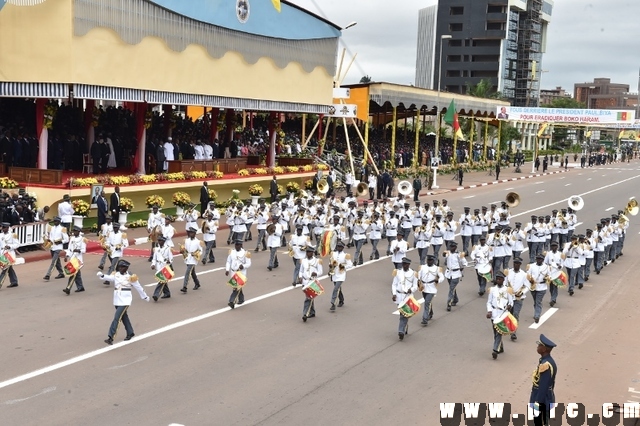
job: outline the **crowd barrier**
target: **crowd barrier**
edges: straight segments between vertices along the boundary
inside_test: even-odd
[[[33,245],[42,244],[44,241],[43,237],[46,230],[47,222],[39,222],[33,223],[13,226],[13,233],[15,233],[19,242],[19,247],[23,247]]]

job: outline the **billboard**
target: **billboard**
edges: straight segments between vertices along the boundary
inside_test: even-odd
[[[543,108],[525,107],[497,107],[496,112],[497,119],[504,120],[526,122],[539,122],[574,124],[597,125],[604,124],[630,124],[634,123],[635,117],[635,111],[631,110],[611,110],[577,109]]]

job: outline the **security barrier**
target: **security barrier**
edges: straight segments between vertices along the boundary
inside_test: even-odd
[[[13,226],[12,232],[16,234],[19,241],[19,247],[23,247],[33,245],[42,244],[44,241],[43,237],[47,226],[47,222],[39,222],[33,223]]]

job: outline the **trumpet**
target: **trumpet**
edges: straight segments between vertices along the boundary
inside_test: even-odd
[[[335,269],[338,264],[337,263],[334,259],[330,264],[329,267],[328,275],[331,276],[335,274]]]
[[[184,257],[182,258],[185,259],[187,258],[189,254],[186,249],[184,245],[185,244],[180,244],[179,246],[179,250],[180,254]]]

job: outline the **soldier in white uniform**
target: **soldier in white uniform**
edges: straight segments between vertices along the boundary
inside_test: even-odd
[[[71,226],[72,221],[72,217],[74,214],[74,209],[70,201],[70,197],[67,193],[63,196],[63,200],[58,206],[58,215],[60,218],[61,224],[65,229],[69,230]],[[66,245],[69,241],[65,241],[63,245],[66,250]]]
[[[73,226],[73,236],[69,239],[69,243],[67,251],[66,261],[68,262],[75,258],[79,261],[81,266],[83,263],[83,254],[86,253],[86,243],[87,241],[81,233],[81,228],[77,226]],[[81,274],[80,268],[75,274],[70,276],[66,288],[62,290],[68,295],[70,294],[70,290],[75,281],[76,287],[75,292],[81,292],[85,291]]]
[[[551,251],[547,252],[546,257],[545,255],[544,263],[549,266],[549,275],[554,276],[557,272],[562,270],[563,265],[565,256],[562,252],[558,251],[558,242],[551,242]],[[557,301],[558,291],[558,287],[552,284],[549,289],[550,291],[550,306],[554,306]]]
[[[161,235],[161,228],[164,222],[163,215],[159,211],[157,204],[152,207],[152,212],[149,213],[147,224],[147,231],[149,235],[150,239],[155,230],[157,235]],[[153,257],[154,249],[157,243],[154,241],[152,241],[151,248],[151,253],[148,260],[151,262]]]
[[[216,240],[216,235],[218,228],[218,221],[213,219],[213,213],[209,212],[205,217],[205,219],[202,223],[203,240],[205,244],[204,254],[201,261],[204,266],[207,262],[214,263],[215,261],[215,256],[213,250]]]
[[[512,251],[514,258],[521,258],[521,254],[524,250],[524,243],[526,236],[524,232],[521,228],[522,225],[521,222],[515,222],[515,227],[511,233]]]
[[[342,286],[346,278],[346,269],[353,267],[350,254],[344,253],[344,243],[340,240],[336,245],[336,250],[331,253],[331,257],[329,269],[329,275],[334,286],[331,301],[330,311],[335,311],[336,307],[335,304],[336,298],[339,300],[338,307],[342,307],[344,304],[344,296],[342,290]]]
[[[474,246],[470,256],[476,263],[475,268],[477,276],[479,288],[478,293],[479,296],[483,296],[486,291],[487,279],[478,270],[487,270],[487,265],[491,264],[493,256],[493,249],[486,244],[486,237],[483,235],[480,236],[480,245]]]
[[[486,235],[486,232],[483,232],[484,224],[484,217],[480,215],[480,209],[474,209],[474,214],[471,220],[472,227],[472,231],[471,242],[472,246],[475,246],[479,244],[479,240],[481,235]]]
[[[583,253],[583,249],[579,246],[577,234],[570,237],[570,242],[566,243],[562,253],[565,255],[564,264],[568,277],[568,287],[569,295],[573,296],[574,292],[574,288],[577,282],[577,278],[580,266],[580,257]]]
[[[199,214],[195,207],[196,205],[193,203],[189,203],[188,209],[186,210],[184,215],[185,225],[185,232],[190,228],[198,229],[197,221]]]
[[[255,252],[260,252],[260,246],[262,243],[262,250],[265,251],[267,250],[266,239],[266,233],[267,223],[269,219],[269,214],[265,204],[263,202],[260,206],[256,215],[257,228],[258,232],[258,237]]]
[[[370,260],[377,259],[380,257],[378,249],[378,244],[382,237],[383,223],[378,212],[373,213],[371,223],[369,227],[369,239],[372,245],[372,252],[370,256]]]
[[[416,247],[418,251],[420,259],[420,265],[424,265],[426,263],[426,259],[428,252],[431,236],[431,229],[428,225],[428,221],[427,217],[423,217],[421,226],[416,227],[414,231],[414,239],[416,242]]]
[[[447,304],[447,311],[451,311],[451,306],[456,306],[459,301],[458,298],[456,288],[462,276],[463,267],[467,266],[467,262],[465,258],[462,254],[457,252],[457,243],[453,240],[449,245],[450,250],[443,253],[445,260],[446,269],[444,275],[448,279],[449,285],[449,290]]]
[[[4,222],[2,224],[2,232],[0,235],[0,252],[3,256],[8,253],[13,259],[16,259],[16,254],[15,250],[19,247],[19,241],[14,233],[10,232],[10,223]],[[18,287],[18,279],[12,264],[8,265],[0,274],[0,288],[1,288],[7,275],[9,276],[10,284],[8,288]]]
[[[401,268],[393,270],[392,295],[392,301],[396,303],[399,308],[414,292],[418,291],[418,273],[410,268],[411,260],[405,257],[401,261]],[[403,315],[399,315],[400,319],[399,318],[398,334],[399,340],[403,340],[408,333],[408,318]]]
[[[469,253],[469,248],[473,232],[473,228],[474,222],[472,221],[472,217],[470,213],[470,207],[464,207],[464,213],[460,216],[459,220],[460,226],[460,233],[462,240],[462,251],[465,253]]]
[[[180,291],[183,293],[187,294],[187,286],[190,278],[192,278],[194,282],[193,290],[198,290],[200,287],[200,283],[196,271],[196,266],[202,254],[202,242],[195,237],[197,231],[194,227],[187,230],[187,237],[184,244],[181,248],[181,252],[185,260],[186,270],[184,277],[183,286]]]
[[[444,242],[443,236],[444,234],[444,225],[442,221],[442,217],[440,214],[436,214],[434,219],[432,220],[431,229],[432,227],[431,241],[431,245],[433,248],[433,254],[436,258],[436,264],[440,265],[439,264],[439,252]]]
[[[303,288],[322,275],[323,271],[322,264],[322,260],[318,259],[314,256],[315,248],[309,245],[306,249],[306,256],[302,261],[298,283],[302,284]],[[315,317],[314,299],[311,299],[305,295],[305,299],[303,307],[303,314],[302,319],[304,323],[309,318]]]
[[[426,258],[426,265],[422,265],[418,273],[419,287],[423,294],[424,302],[423,314],[421,324],[427,326],[429,321],[433,316],[432,302],[437,292],[437,285],[444,281],[444,277],[442,268],[435,265],[435,256],[429,254]]]
[[[240,238],[235,241],[235,246],[233,250],[230,250],[225,266],[225,276],[229,276],[233,277],[239,270],[247,278],[247,270],[251,265],[251,253],[243,248],[243,242]],[[235,309],[235,304],[242,305],[245,300],[243,289],[243,286],[238,289],[234,289],[230,296],[228,304],[231,309]]]
[[[134,331],[128,316],[128,309],[132,302],[132,287],[134,287],[142,299],[148,302],[150,299],[139,282],[136,274],[129,274],[128,270],[130,263],[122,259],[118,264],[118,271],[111,274],[106,275],[101,272],[97,272],[97,276],[101,279],[114,284],[114,291],[113,302],[116,310],[113,320],[109,329],[108,338],[104,341],[111,346],[116,335],[121,320],[127,333],[124,339],[126,342],[135,336]]]
[[[158,243],[154,250],[152,261],[151,270],[161,271],[165,266],[169,266],[173,271],[173,254],[170,247],[166,246],[166,238],[162,235],[158,237]],[[153,298],[156,303],[161,293],[162,293],[161,299],[171,298],[171,294],[167,280],[160,280],[157,285],[153,294]]]
[[[284,233],[284,229],[282,224],[280,223],[278,214],[274,214],[272,217],[272,226],[273,232],[268,235],[267,241],[267,245],[270,251],[270,256],[268,265],[267,269],[270,271],[275,268],[279,266],[277,255],[277,251],[281,244],[281,240]]]
[[[172,239],[175,233],[175,229],[171,224],[173,219],[172,216],[166,216],[164,219],[164,224],[161,229],[162,234],[166,239],[165,243],[168,247],[172,248],[174,247],[174,243]]]
[[[392,254],[391,250],[391,246],[394,240],[395,241],[398,234],[398,230],[399,220],[395,216],[395,211],[389,211],[389,217],[386,221],[385,226],[385,231],[386,237],[388,242],[387,255],[391,255]]]
[[[505,312],[510,309],[513,303],[513,297],[504,285],[503,286],[505,277],[501,271],[497,271],[494,280],[495,284],[490,290],[486,306],[487,310],[486,318],[492,320],[492,328],[494,336],[493,350],[492,355],[493,359],[497,359],[498,354],[503,352],[502,335],[497,331],[493,325],[493,320],[501,316]]]
[[[536,263],[527,265],[527,276],[530,281],[530,285],[534,308],[534,322],[538,324],[542,311],[542,303],[548,287],[547,280],[549,276],[550,266],[544,263],[544,255],[538,254],[536,257]],[[551,244],[555,244],[557,248],[557,241],[552,241]]]
[[[108,256],[108,252],[106,248],[106,242],[110,233],[113,232],[113,227],[112,220],[111,216],[106,216],[106,223],[102,224],[101,229],[99,234],[99,238],[100,242],[103,247],[103,254],[100,260],[99,264],[98,269],[103,270],[104,268],[104,264],[106,261]]]
[[[59,257],[64,245],[68,243],[69,237],[68,239],[67,229],[61,226],[61,220],[59,216],[55,216],[53,220],[54,226],[48,225],[45,234],[45,239],[51,243],[50,251],[52,259],[48,269],[43,279],[48,281],[50,279],[50,275],[54,267],[55,267],[59,274],[54,278],[60,279],[65,277]]]
[[[390,248],[392,255],[391,259],[393,264],[396,269],[400,269],[402,266],[402,260],[405,256],[408,250],[408,245],[404,238],[402,233],[397,233],[396,240],[391,243],[391,248]]]
[[[588,282],[590,275],[591,271],[591,267],[594,261],[594,250],[597,244],[597,242],[592,229],[586,229],[585,247],[584,254],[585,258],[584,273],[584,280]]]
[[[106,243],[111,264],[107,273],[109,275],[114,271],[119,261],[123,256],[124,249],[128,247],[128,241],[126,233],[122,233],[120,230],[120,224],[116,222],[113,225],[113,232],[110,233]],[[105,281],[104,284],[109,286],[110,282]]]
[[[506,278],[506,286],[511,289],[510,291],[514,298],[511,312],[516,319],[519,320],[519,315],[526,297],[526,293],[529,289],[530,283],[527,278],[527,273],[521,269],[522,259],[518,258],[513,258],[513,268],[509,269]],[[515,332],[511,334],[511,340],[517,340],[517,336]]]
[[[306,255],[305,248],[310,244],[309,237],[304,235],[303,230],[304,226],[299,223],[296,227],[296,233],[290,238],[289,245],[289,251],[292,256],[292,260],[294,264],[294,269],[292,283],[294,286],[297,282],[298,278],[302,260]]]
[[[364,210],[359,210],[357,214],[357,218],[354,222],[353,228],[353,235],[352,239],[355,245],[356,249],[354,257],[354,264],[359,265],[363,263],[362,247],[366,240],[366,233],[369,227],[368,223],[364,218]]]

